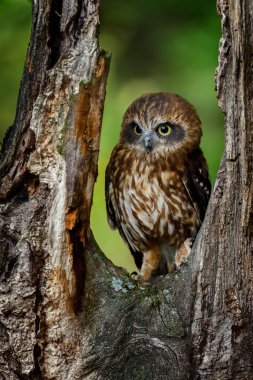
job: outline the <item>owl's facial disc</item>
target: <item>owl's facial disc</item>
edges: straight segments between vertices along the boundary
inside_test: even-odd
[[[179,125],[172,122],[166,121],[166,119],[159,118],[159,120],[151,120],[151,122],[146,122],[142,123],[142,121],[137,118],[137,119],[129,121],[125,124],[123,124],[121,134],[121,141],[125,142],[133,146],[141,151],[145,150],[148,154],[152,154],[154,152],[160,151],[165,149],[166,151],[170,150],[174,151],[179,147],[185,136],[185,132],[183,128]]]

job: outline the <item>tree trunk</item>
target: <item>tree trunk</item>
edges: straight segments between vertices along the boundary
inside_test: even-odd
[[[219,7],[223,29],[217,83],[220,104],[226,116],[226,145],[225,152],[204,224],[199,234],[188,264],[176,273],[155,279],[151,284],[137,286],[122,269],[116,268],[104,256],[90,235],[89,222],[94,182],[96,178],[100,130],[109,60],[108,55],[99,49],[97,40],[98,14],[98,1],[85,0],[34,1],[32,34],[20,92],[15,123],[6,136],[1,155],[0,174],[0,379],[177,379],[186,379],[190,373],[193,378],[206,379],[253,379],[252,295],[252,180],[252,74],[253,32],[252,27],[253,6],[249,0],[219,0]]]
[[[225,115],[225,148],[224,157],[217,178],[205,222],[195,248],[195,267],[199,269],[196,278],[197,286],[193,317],[192,332],[194,351],[195,377],[201,379],[253,379],[253,247],[252,243],[253,229],[253,184],[252,180],[253,170],[253,60],[253,2],[249,0],[218,0],[218,10],[222,20],[222,36],[220,44],[219,65],[216,78],[219,104]]]
[[[99,1],[64,0],[60,1],[34,0],[32,33],[21,86],[15,123],[6,136],[1,154],[0,184],[0,264],[1,272],[0,295],[0,379],[74,379],[79,376],[82,366],[82,353],[87,344],[82,338],[83,326],[82,313],[84,306],[85,252],[88,246],[89,233],[89,220],[93,189],[96,177],[101,123],[109,58],[99,48],[97,38]]]

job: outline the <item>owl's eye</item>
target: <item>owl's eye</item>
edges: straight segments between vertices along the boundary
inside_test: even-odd
[[[133,123],[133,127],[134,133],[138,136],[140,136],[142,134],[142,130],[140,126],[135,123]]]
[[[167,123],[163,123],[165,124],[160,124],[157,129],[158,134],[163,137],[168,136],[170,134],[171,130],[171,128],[169,124]]]

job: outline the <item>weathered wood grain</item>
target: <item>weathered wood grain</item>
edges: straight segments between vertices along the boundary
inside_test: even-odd
[[[109,58],[98,46],[97,31],[99,20],[99,1],[47,1],[33,2],[33,27],[21,87],[15,122],[4,142],[1,154],[0,185],[0,260],[1,264],[0,281],[0,377],[4,379],[34,378],[53,379],[72,379],[80,365],[80,347],[76,343],[83,329],[77,316],[82,310],[85,279],[85,252],[88,246],[89,230],[89,217],[94,183],[96,179],[99,142]]]
[[[221,17],[222,33],[220,44],[219,65],[216,75],[216,81],[219,104],[225,115],[225,150],[223,159],[214,188],[205,224],[196,247],[196,266],[199,270],[196,277],[197,287],[193,319],[192,331],[194,351],[194,376],[199,379],[253,379],[253,222],[253,112],[253,4],[251,0],[218,0],[218,11]]]

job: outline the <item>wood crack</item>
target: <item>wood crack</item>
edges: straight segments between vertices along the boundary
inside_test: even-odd
[[[48,46],[50,50],[50,53],[48,57],[47,68],[48,70],[54,67],[60,57],[61,53],[62,34],[61,29],[61,19],[63,3],[63,0],[51,0],[51,6],[49,16],[48,27],[49,35]]]

